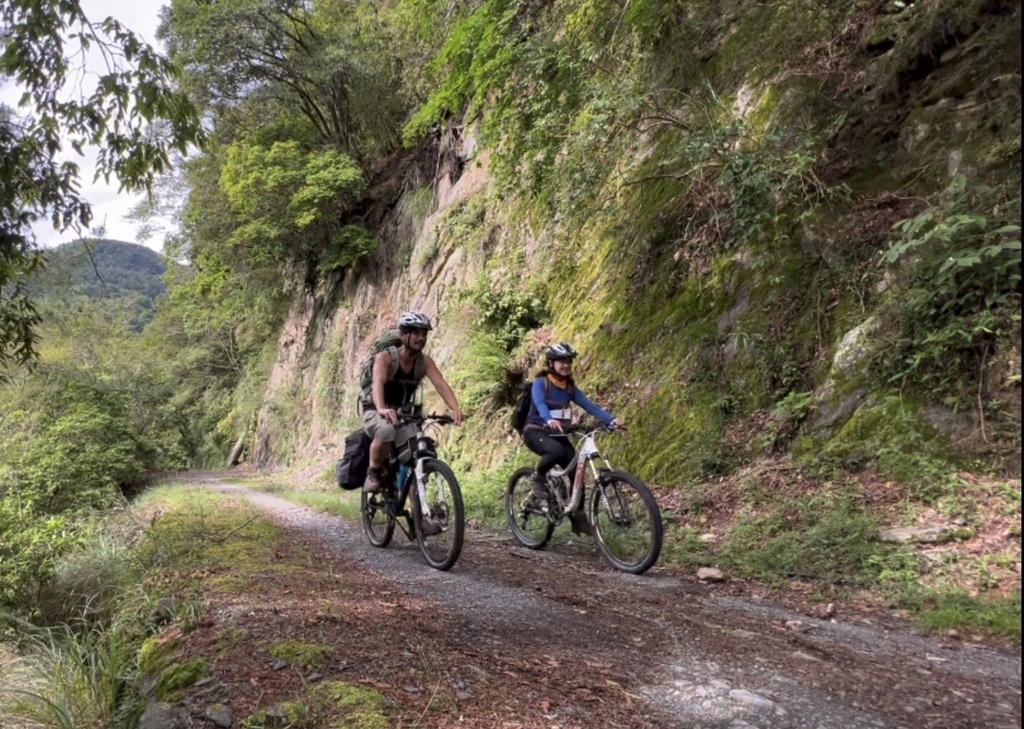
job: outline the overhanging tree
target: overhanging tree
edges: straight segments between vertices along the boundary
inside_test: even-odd
[[[69,149],[82,154],[88,146],[97,149],[97,177],[118,179],[122,190],[148,189],[156,175],[168,168],[172,152],[185,153],[190,145],[203,142],[203,128],[194,106],[175,85],[175,71],[171,63],[111,16],[95,23],[86,16],[77,0],[6,0],[0,4],[0,77],[16,84],[23,92],[19,105],[22,115],[9,108],[0,112],[0,369],[32,361],[35,356],[35,330],[40,318],[22,282],[43,260],[32,233],[32,224],[48,218],[58,230],[89,226],[92,216],[90,204],[81,196],[81,167],[61,155]],[[106,64],[92,88],[84,88],[83,56],[90,51],[100,54]]]

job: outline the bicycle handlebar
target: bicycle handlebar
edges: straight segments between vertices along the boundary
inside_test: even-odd
[[[555,435],[562,434],[566,435],[573,434],[588,434],[594,432],[606,432],[608,433],[620,430],[625,431],[626,427],[603,423],[595,423],[591,424],[581,423],[575,423],[563,429],[560,433],[545,426],[545,430]]]
[[[455,421],[450,415],[433,413],[429,414],[404,414],[398,412],[399,420],[404,424],[423,424],[432,422],[443,425],[451,424]]]

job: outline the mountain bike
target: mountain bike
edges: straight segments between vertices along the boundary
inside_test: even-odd
[[[417,415],[401,414],[400,418],[403,424],[413,423],[417,426],[415,435],[405,444],[396,444],[389,459],[381,490],[374,493],[363,492],[361,498],[361,515],[363,527],[371,545],[383,549],[391,543],[397,525],[409,539],[416,541],[426,562],[436,570],[448,570],[455,564],[461,552],[464,536],[464,506],[459,485],[450,467],[436,456],[436,442],[424,432],[431,425],[448,425],[454,421],[447,415]]]
[[[620,429],[609,425],[572,425],[564,433],[578,435],[577,453],[572,462],[562,469],[552,469],[546,477],[547,503],[537,504],[531,497],[531,480],[536,469],[525,466],[513,473],[506,488],[506,515],[514,537],[526,548],[540,549],[547,545],[559,523],[571,513],[582,511],[593,530],[594,539],[606,560],[617,569],[634,574],[642,574],[657,562],[663,543],[663,525],[659,508],[653,495],[644,483],[627,472],[612,470],[610,464],[597,448],[596,436]]]

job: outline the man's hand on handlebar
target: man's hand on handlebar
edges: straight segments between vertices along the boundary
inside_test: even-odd
[[[380,416],[392,425],[397,426],[400,424],[400,420],[398,412],[392,408],[386,408],[379,411]]]

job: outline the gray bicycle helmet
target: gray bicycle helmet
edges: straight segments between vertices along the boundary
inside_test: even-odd
[[[431,331],[433,327],[428,317],[420,312],[412,311],[407,311],[400,316],[398,320],[398,326],[400,330],[420,330]]]
[[[549,346],[545,351],[546,358],[548,362],[564,360],[572,360],[577,357],[577,353],[571,345],[563,342]]]

